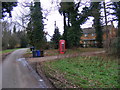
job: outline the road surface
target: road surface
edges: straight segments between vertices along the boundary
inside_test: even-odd
[[[2,88],[47,88],[47,87],[42,79],[38,76],[37,76],[35,72],[31,72],[27,65],[26,66],[26,62],[24,58],[22,58],[22,56],[26,51],[28,49],[20,49],[13,52],[13,53],[8,56],[7,56],[2,65]]]

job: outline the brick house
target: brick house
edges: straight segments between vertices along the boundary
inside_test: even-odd
[[[84,28],[83,30],[83,33],[80,39],[81,39],[80,44],[82,47],[97,47],[96,42],[97,44],[96,40],[96,36],[95,29],[92,27],[88,28]],[[110,39],[117,36],[116,35],[117,30],[113,25],[112,23],[112,25],[108,25],[107,27],[109,32],[108,37]],[[107,40],[106,39],[106,27],[105,26],[102,27],[103,29],[102,28],[103,32],[103,41]]]

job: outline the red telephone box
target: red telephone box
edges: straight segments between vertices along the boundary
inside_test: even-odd
[[[64,54],[65,52],[65,40],[60,40],[59,43],[59,50],[60,54]]]

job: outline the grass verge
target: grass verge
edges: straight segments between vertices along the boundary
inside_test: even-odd
[[[21,48],[17,48],[13,49],[9,49],[1,51],[0,50],[0,54],[3,54],[12,52],[18,49],[19,49]]]
[[[117,88],[119,87],[118,78],[118,60],[116,59],[112,60],[109,58],[105,58],[97,56],[91,56],[93,57],[88,56],[90,57],[84,57],[68,58],[60,60],[50,62],[46,62],[42,63],[42,66],[46,75],[49,79],[56,87],[61,88]]]
[[[64,55],[72,54],[76,55],[74,54],[79,54],[85,52],[92,52],[99,51],[103,51],[103,48],[77,48],[75,49],[67,49],[65,54]],[[49,50],[44,50],[44,56],[52,56],[61,55],[58,50],[59,49],[51,49]],[[26,53],[24,55],[25,58],[31,58],[33,56],[31,51],[30,50],[29,48]]]
[[[102,51],[103,51],[103,48],[77,48],[75,49],[67,49],[65,54],[77,54],[75,53],[79,54],[77,53],[89,52]],[[44,53],[45,51],[45,56],[51,56],[60,55],[58,51],[58,49],[52,49],[50,50],[45,50]]]

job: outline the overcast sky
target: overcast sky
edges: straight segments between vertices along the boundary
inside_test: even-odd
[[[52,36],[54,32],[54,27],[55,29],[54,25],[56,20],[56,24],[59,29],[59,30],[62,35],[63,31],[63,16],[61,15],[60,14],[57,7],[55,7],[59,4],[57,3],[50,3],[53,1],[57,1],[55,0],[41,0],[41,3],[43,10],[49,10],[47,11],[51,10],[46,17],[47,20],[44,20],[44,22],[46,25],[44,27],[44,31],[48,31],[46,32],[50,33],[48,34]],[[18,6],[13,9],[12,14],[12,21],[16,21],[16,20],[21,23],[21,20],[18,19],[20,19],[19,16],[22,16],[21,12],[23,13],[27,13],[28,15],[29,11],[29,8],[27,7],[25,8],[21,6],[22,5],[18,3]],[[85,24],[81,25],[82,28],[85,28],[92,27],[93,21],[92,22],[93,18],[94,17],[89,17],[89,18]],[[30,0],[18,0],[18,2],[22,3],[26,2],[30,2]],[[81,11],[83,6],[84,8],[84,6],[83,4],[80,8]],[[47,36],[48,41],[51,39],[49,38],[51,37]],[[83,2],[88,1],[90,0],[82,0]],[[44,14],[46,14],[46,12],[43,12],[43,14],[45,16]],[[107,17],[110,19],[111,19],[111,16]],[[110,0],[105,0],[108,1]],[[56,0],[58,1],[60,0]]]

